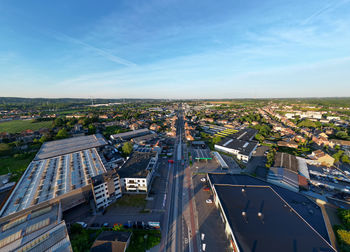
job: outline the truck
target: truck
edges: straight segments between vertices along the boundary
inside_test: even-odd
[[[156,229],[160,229],[160,222],[150,221],[147,223],[150,228]]]

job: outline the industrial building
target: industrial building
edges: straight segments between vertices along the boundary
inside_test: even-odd
[[[207,176],[213,195],[215,204],[220,212],[220,215],[225,225],[225,232],[229,240],[234,251],[317,251],[337,251],[331,246],[330,241],[320,208],[313,202],[304,196],[286,189],[246,175],[218,174],[208,174]]]
[[[105,208],[111,204],[113,202],[122,196],[122,195],[119,176],[116,171],[112,170],[110,170],[105,173],[96,176],[91,179],[92,183],[93,193],[97,209],[101,209]]]
[[[0,216],[5,216],[22,210],[32,206],[58,197],[61,199],[70,197],[75,200],[62,200],[62,208],[66,210],[85,201],[88,196],[89,191],[91,191],[90,178],[106,172],[106,170],[100,158],[97,148],[103,146],[107,143],[101,135],[91,135],[48,142],[43,145],[33,161],[29,165],[4,205],[0,212]]]
[[[118,171],[119,177],[120,175],[121,182],[124,192],[144,193],[148,193],[151,184],[153,179],[153,176],[155,172],[158,159],[158,152],[150,151],[144,152],[135,151],[130,157],[127,161]]]
[[[236,133],[230,135],[221,140],[221,141],[214,146],[216,150],[235,155],[238,157],[236,158],[245,162],[248,162],[251,157],[253,153],[256,149],[258,145],[258,142],[252,140],[256,134],[257,132],[256,130],[248,128],[245,129],[240,131]]]
[[[308,184],[307,180],[310,180],[308,169],[306,163],[304,159],[298,158],[296,156],[285,153],[277,152],[275,156],[274,166],[270,168],[267,177],[267,181],[281,186],[294,191],[299,191],[300,188],[308,189]]]
[[[0,218],[0,251],[50,251],[71,252],[72,249],[65,223],[62,219],[61,205],[59,201],[54,202],[47,202],[37,205],[31,207],[5,217]]]
[[[127,141],[133,138],[134,138],[147,135],[153,133],[148,129],[137,129],[139,130],[135,130],[127,132],[116,134],[110,136],[111,139],[117,141]]]

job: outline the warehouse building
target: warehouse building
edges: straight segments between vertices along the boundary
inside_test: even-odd
[[[277,152],[275,156],[274,166],[270,168],[267,177],[267,181],[297,192],[298,191],[303,188],[308,189],[308,180],[310,179],[307,167],[304,159],[298,158],[296,156],[281,152]]]
[[[331,245],[321,210],[316,204],[304,196],[275,185],[270,184],[258,179],[246,175],[218,174],[208,174],[208,178],[214,197],[214,201],[220,213],[221,218],[225,225],[225,232],[229,240],[234,251],[292,251],[336,251]]]
[[[117,141],[129,141],[130,139],[138,137],[147,135],[153,133],[148,129],[137,129],[139,130],[135,130],[127,132],[116,134],[110,136],[111,139]]]
[[[258,141],[245,141],[237,139],[233,139],[227,137],[214,146],[216,150],[235,155],[238,157],[236,158],[245,162],[248,162],[251,157],[253,153],[256,149],[258,145]]]
[[[218,143],[213,146],[216,150],[235,155],[237,156],[237,159],[241,160],[244,162],[248,162],[251,157],[253,153],[256,149],[258,145],[258,142],[252,140],[255,136],[257,132],[255,129],[246,128],[246,129],[240,131],[236,133],[230,135],[224,138]]]
[[[5,216],[20,211],[37,204],[56,198],[62,199],[62,209],[66,210],[84,202],[88,197],[89,192],[91,191],[90,178],[106,172],[106,170],[100,158],[97,148],[102,147],[107,144],[104,138],[100,135],[90,135],[48,142],[43,145],[33,161],[29,165],[4,205],[0,212],[0,216]]]
[[[0,251],[50,251],[71,252],[72,248],[64,220],[61,217],[61,203],[57,201],[55,202],[47,202],[37,205],[7,216],[0,218]]]

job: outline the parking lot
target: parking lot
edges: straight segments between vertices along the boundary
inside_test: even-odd
[[[267,146],[259,146],[249,161],[245,170],[245,172],[252,173],[250,174],[255,173],[255,169],[259,166],[264,167],[266,163],[266,156],[263,154],[271,148]]]
[[[203,188],[208,187],[207,182],[202,182],[199,180],[205,176],[201,175],[194,175],[193,178],[194,194],[196,204],[196,208],[198,213],[198,219],[199,231],[201,238],[201,249],[204,243],[205,245],[205,251],[232,251],[229,247],[229,242],[226,237],[225,232],[225,228],[219,213],[214,203],[206,203],[206,199],[212,199],[211,191],[204,191]],[[204,233],[204,240],[203,238]]]

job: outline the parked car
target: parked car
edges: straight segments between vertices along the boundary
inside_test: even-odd
[[[88,225],[84,222],[76,222],[76,224],[78,224],[82,226],[84,228],[88,227],[86,226]]]
[[[108,227],[109,226],[109,222],[108,224],[107,222],[103,224],[103,227]]]
[[[203,191],[210,191],[210,188],[209,187],[205,187],[204,189],[203,187]]]
[[[202,183],[203,182],[206,182],[206,179],[204,177],[200,179]]]
[[[206,203],[210,204],[213,203],[211,199],[207,199],[206,202]]]

